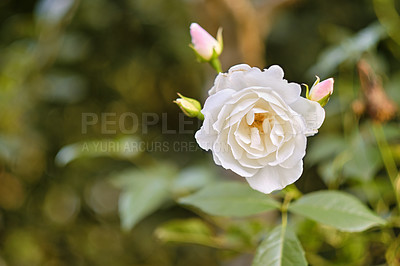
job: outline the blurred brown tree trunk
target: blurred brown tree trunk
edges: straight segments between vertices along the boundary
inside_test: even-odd
[[[225,42],[226,53],[223,59],[227,65],[231,65],[239,63],[244,63],[262,68],[266,65],[265,43],[271,27],[272,20],[279,8],[298,0],[266,0],[259,3],[255,4],[250,0],[206,0],[206,7],[207,15],[211,17],[212,21],[219,24],[233,32],[235,38],[229,37],[225,29],[224,40],[231,40]],[[229,17],[229,24],[233,27],[227,27],[222,19]]]

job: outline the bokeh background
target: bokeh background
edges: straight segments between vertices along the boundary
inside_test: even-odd
[[[259,237],[271,227],[271,217],[256,217],[249,220],[226,221],[216,229],[203,214],[176,203],[176,198],[217,179],[241,179],[214,165],[211,155],[197,147],[193,135],[199,125],[198,121],[187,118],[186,132],[178,131],[183,119],[177,106],[172,103],[178,93],[204,101],[216,75],[212,68],[205,64],[198,64],[190,47],[189,24],[196,21],[215,36],[219,26],[224,28],[224,51],[220,59],[225,71],[232,65],[243,63],[263,68],[276,63],[282,66],[289,81],[312,84],[316,74],[322,78],[335,77],[335,93],[326,108],[327,118],[318,135],[309,139],[304,175],[296,184],[302,192],[324,189],[341,189],[353,193],[381,215],[390,214],[397,202],[390,180],[395,180],[400,162],[400,126],[397,106],[400,102],[400,2],[396,0],[167,0],[1,0],[0,5],[0,265],[249,265]],[[399,257],[399,218],[391,230],[353,234],[341,233],[305,220],[298,221],[298,233],[311,265],[377,265],[395,262]],[[139,119],[124,120],[124,127],[138,129],[128,134],[120,129],[120,118],[126,112],[137,114]],[[144,132],[142,114],[151,114],[160,118]],[[86,127],[82,122],[83,113],[98,117],[98,122]],[[102,118],[111,122],[112,133],[104,133]],[[132,149],[121,149],[125,145],[134,145]]]

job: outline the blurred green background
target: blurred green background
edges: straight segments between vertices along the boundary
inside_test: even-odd
[[[392,170],[398,168],[400,161],[400,130],[397,106],[400,102],[400,2],[393,0],[339,0],[335,1],[307,0],[134,0],[1,0],[0,5],[0,265],[248,265],[260,235],[267,230],[273,218],[257,217],[249,221],[229,221],[224,233],[227,245],[186,235],[166,237],[159,225],[178,219],[196,219],[203,215],[174,203],[176,198],[215,180],[240,178],[215,166],[210,155],[200,150],[192,136],[201,123],[181,116],[180,111],[173,102],[178,91],[186,96],[204,100],[216,74],[208,65],[198,64],[190,47],[189,24],[196,21],[214,36],[220,26],[224,28],[224,51],[221,58],[224,71],[234,64],[245,63],[262,68],[275,64],[282,65],[287,80],[312,85],[317,74],[323,79],[335,76],[335,93],[326,108],[327,118],[318,135],[310,138],[303,176],[296,184],[304,192],[327,188],[347,190],[361,198],[380,215],[389,214],[396,202],[388,176],[398,174],[390,171],[378,143],[386,143],[383,149],[391,154]],[[387,232],[370,231],[364,234],[349,235],[326,229],[307,221],[298,221],[298,232],[311,265],[378,265],[390,260],[400,242],[398,238],[400,222]],[[357,69],[360,59],[366,64],[389,96],[378,103],[368,98],[369,88],[362,89]],[[124,126],[138,129],[128,134],[120,127],[121,116],[127,113],[137,114],[138,120],[126,118]],[[82,122],[85,113],[100,120],[89,127]],[[143,124],[143,114],[160,119],[149,126]],[[241,249],[228,248],[235,240],[246,244]],[[104,133],[104,120],[110,121],[111,133]],[[180,131],[182,120],[186,121],[185,132]],[[213,228],[213,234],[221,234],[220,229]],[[141,190],[144,198],[135,198]],[[149,205],[141,211],[141,203]],[[148,184],[148,177],[155,182]],[[167,186],[159,187],[166,180]]]

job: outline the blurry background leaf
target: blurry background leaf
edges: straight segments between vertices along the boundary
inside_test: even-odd
[[[389,265],[393,265],[396,266],[400,265],[400,237],[398,236],[396,240],[391,243],[386,253],[386,258]]]
[[[312,165],[313,165],[337,155],[339,153],[345,149],[347,145],[345,141],[341,136],[335,135],[329,135],[326,134],[314,139],[312,144],[308,150],[307,155],[304,160]]]
[[[213,169],[206,166],[192,166],[194,167],[189,167],[182,170],[174,181],[173,184],[173,189],[178,193],[193,191],[201,188],[216,180],[216,174]]]
[[[215,236],[212,229],[203,220],[192,218],[194,219],[178,220],[173,220],[166,223],[157,228],[155,235],[161,240],[167,242],[169,241],[178,242],[199,244],[214,247],[218,247],[218,240]]]
[[[121,220],[121,227],[125,230],[130,230],[138,222],[143,218],[153,212],[162,205],[168,196],[168,192],[166,186],[166,182],[164,179],[150,178],[136,178],[137,180],[132,183],[130,187],[121,192],[119,203],[119,212]]]
[[[55,159],[56,163],[60,166],[64,166],[74,160],[79,158],[83,158],[108,157],[116,158],[121,159],[129,159],[135,157],[139,152],[138,139],[134,137],[124,137],[116,140],[112,139],[92,140],[68,145],[62,148],[57,154]]]
[[[0,135],[0,157],[4,160],[10,161],[14,158],[17,157],[18,151],[20,150],[21,146],[21,141],[15,137]]]
[[[347,60],[350,60],[354,62],[358,61],[363,53],[373,48],[377,45],[379,41],[387,36],[386,32],[383,28],[379,23],[373,23],[353,36],[349,38],[344,40],[337,45],[326,49],[320,56],[317,63],[308,70],[308,74],[311,76],[317,73],[324,77],[331,75],[337,68],[341,64]]]
[[[118,188],[123,189],[130,186],[131,184],[135,184],[135,177],[146,179],[147,178],[161,178],[169,181],[167,182],[172,182],[173,178],[175,178],[177,174],[177,170],[175,166],[171,163],[165,162],[157,162],[153,165],[139,168],[128,168],[120,172],[113,173],[110,178],[111,184]]]
[[[59,71],[54,71],[53,73],[49,73],[45,78],[44,85],[39,93],[40,97],[45,100],[52,102],[67,103],[75,103],[81,100],[86,96],[87,90],[87,83],[85,79],[81,76],[71,73]]]
[[[132,170],[127,170],[119,174],[110,181],[122,190],[119,199],[119,211],[122,229],[129,230],[134,227],[136,223],[159,208],[167,199],[171,197],[170,189],[171,169],[161,167],[141,171],[136,169]]]
[[[349,152],[351,152],[350,158],[351,159],[344,164],[343,174],[347,177],[355,179],[363,179],[364,181],[368,181],[372,179],[377,172],[382,166],[382,161],[378,150],[375,145],[372,144],[365,141],[362,135],[357,135],[353,140],[353,142],[349,148]]]
[[[373,2],[375,11],[378,18],[380,22],[385,28],[387,32],[392,39],[399,44],[400,44],[400,35],[398,31],[397,30],[400,26],[400,17],[398,11],[396,9],[396,4],[397,2],[393,0],[374,0]],[[398,4],[397,7],[398,9]]]
[[[388,123],[382,126],[386,137],[389,140],[387,141],[399,142],[400,130],[400,126],[399,122],[391,122],[393,123]]]
[[[68,12],[72,7],[75,1],[73,0],[40,0],[36,8],[36,13],[37,17],[41,20],[43,20],[47,23],[52,24],[58,23]]]
[[[221,221],[224,225],[224,230],[221,230],[222,228],[213,227],[208,223],[202,219],[194,218],[189,219],[169,221],[163,224],[156,229],[155,234],[159,239],[165,242],[174,242],[198,244],[221,249],[232,250],[239,252],[246,252],[253,251],[257,245],[262,234],[265,233],[265,223],[255,220],[240,221],[226,220]]]
[[[207,213],[215,215],[226,216],[247,216],[279,208],[280,204],[269,196],[252,189],[246,183],[232,182],[219,182],[221,183],[210,184],[194,194],[179,199],[178,203],[190,205],[198,208]]]

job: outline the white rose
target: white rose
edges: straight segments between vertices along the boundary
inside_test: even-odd
[[[244,177],[253,189],[266,193],[281,189],[294,182],[301,176],[303,169],[303,160],[306,148],[306,137],[314,135],[322,124],[325,116],[324,110],[319,103],[308,100],[300,96],[301,86],[295,83],[289,83],[283,78],[284,72],[280,67],[275,65],[263,71],[257,68],[252,68],[244,64],[234,66],[226,73],[220,73],[217,77],[214,85],[210,90],[202,112],[205,118],[202,126],[195,136],[199,146],[203,149],[212,151],[215,163]]]

